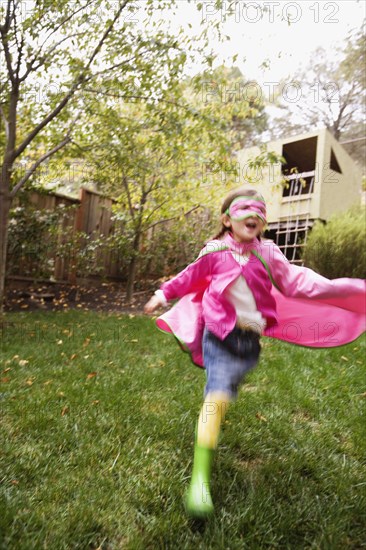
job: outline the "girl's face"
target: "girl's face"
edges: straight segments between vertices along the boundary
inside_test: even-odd
[[[264,228],[266,221],[266,207],[262,197],[256,196],[257,197],[240,196],[234,199],[222,217],[222,223],[232,231],[233,237],[237,242],[250,242],[259,235]]]
[[[230,228],[234,239],[238,242],[250,242],[260,234],[264,227],[264,223],[256,216],[251,216],[246,218],[242,220],[235,220],[231,219],[224,213],[222,220],[225,226]]]

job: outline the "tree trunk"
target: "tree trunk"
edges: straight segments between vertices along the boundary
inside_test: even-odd
[[[127,303],[130,303],[132,299],[134,290],[135,281],[137,264],[138,260],[138,256],[139,248],[141,233],[140,229],[137,229],[135,235],[133,245],[133,256],[130,261],[129,265],[128,274],[127,286],[126,291],[126,299]]]
[[[134,256],[130,261],[128,271],[128,276],[126,292],[126,302],[129,304],[131,301],[133,296],[136,272],[137,262],[137,258]]]
[[[11,199],[9,195],[3,192],[0,192],[0,320],[3,315],[4,310],[5,288],[6,265],[7,257],[8,229],[9,213],[11,206]]]
[[[0,172],[0,317],[3,317],[4,310],[5,288],[5,283],[7,256],[8,230],[9,214],[12,202],[11,185],[12,171],[15,159],[16,133],[16,121],[17,107],[19,96],[19,82],[14,80],[10,96],[9,111],[7,123],[6,136],[7,136],[5,149]]]

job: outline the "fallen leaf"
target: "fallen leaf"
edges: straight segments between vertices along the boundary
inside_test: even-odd
[[[14,479],[14,480],[11,481],[11,484],[14,485],[19,485],[19,481]]]
[[[61,416],[65,416],[69,411],[69,409],[66,405],[65,408],[64,406],[61,412]]]
[[[63,343],[63,341],[62,340],[58,340],[57,343],[57,345],[62,345]]]
[[[256,386],[251,385],[247,384],[242,386],[241,391],[246,392],[254,392],[258,390],[258,387]]]
[[[71,355],[70,360],[74,360],[77,356],[77,354],[75,353]]]
[[[349,359],[347,357],[343,356],[341,356],[341,359],[345,361],[349,361]]]
[[[261,421],[266,422],[268,421],[267,418],[260,413],[256,413],[256,415],[255,415],[257,419],[259,419]]]
[[[30,363],[29,362],[28,360],[20,360],[19,362],[19,366],[25,366]]]
[[[33,380],[32,379],[28,379],[26,382],[27,385],[29,386],[33,385]]]
[[[90,342],[90,338],[87,338],[84,340],[83,347],[87,347],[88,346]]]
[[[93,378],[97,376],[97,372],[91,372],[93,373],[89,373],[87,376],[87,379],[89,379]]]
[[[4,383],[6,383],[10,381],[10,377],[3,377],[5,378],[1,378],[1,382]]]
[[[12,370],[9,366],[8,368],[4,369],[3,372],[4,374]]]

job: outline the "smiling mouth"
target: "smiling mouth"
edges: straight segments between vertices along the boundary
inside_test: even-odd
[[[257,223],[253,221],[249,221],[245,223],[245,226],[250,229],[255,229],[257,227]]]

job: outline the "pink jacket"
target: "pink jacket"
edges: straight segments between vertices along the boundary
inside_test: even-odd
[[[203,367],[201,343],[204,325],[222,341],[233,329],[236,322],[236,311],[224,295],[226,288],[242,274],[254,296],[258,308],[267,323],[264,335],[311,347],[330,347],[345,344],[357,338],[365,329],[366,285],[364,280],[345,278],[330,280],[307,268],[291,264],[272,241],[260,241],[256,239],[251,243],[237,243],[228,232],[223,240],[209,241],[202,250],[196,260],[176,276],[161,286],[167,300],[181,299],[172,308],[157,319],[157,325],[161,330],[174,334],[183,349],[189,352],[194,363]],[[251,254],[248,263],[242,266],[232,257],[231,250]]]

